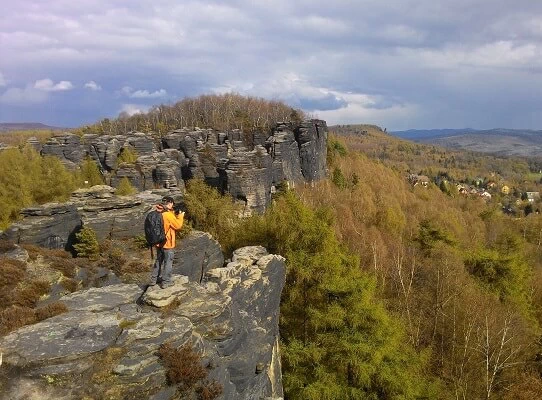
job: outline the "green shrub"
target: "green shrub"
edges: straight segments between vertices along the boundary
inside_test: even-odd
[[[273,253],[278,253],[286,257],[287,265],[286,283],[282,295],[280,322],[282,343],[281,347],[285,395],[290,399],[390,399],[431,398],[435,387],[432,380],[424,376],[424,361],[409,344],[401,325],[389,314],[377,299],[374,281],[360,269],[359,260],[341,246],[334,232],[332,214],[326,209],[310,210],[290,191],[279,197],[264,216],[255,216],[239,225],[235,247],[252,244],[261,244]]]
[[[333,137],[329,137],[327,143],[327,159],[328,165],[333,165],[338,157],[344,157],[348,154],[346,148],[342,142],[337,139]]]
[[[121,196],[125,196],[134,194],[138,191],[137,190],[131,183],[127,177],[123,177],[120,181],[118,187],[115,192],[115,194]]]
[[[123,148],[122,148],[120,153],[117,159],[117,165],[119,165],[123,163],[129,164],[133,164],[137,161],[138,155],[135,149],[129,147],[125,147]]]
[[[104,184],[104,180],[102,175],[95,161],[92,158],[88,157],[80,164],[79,178],[80,184],[85,187],[90,187],[96,185],[100,185]]]
[[[29,146],[22,149],[10,149],[0,152],[0,192],[0,230],[4,229],[19,217],[19,213],[21,209],[35,204],[53,201],[63,201],[67,199],[75,187],[75,176],[66,169],[59,159],[55,157],[42,157]]]
[[[145,235],[141,234],[143,235],[138,235],[133,238],[133,240],[135,247],[141,249],[145,249],[149,247],[147,241],[145,237]]]
[[[223,247],[228,247],[228,245],[233,239],[236,226],[240,220],[240,207],[235,204],[230,196],[222,195],[215,189],[209,186],[201,180],[193,179],[188,182],[185,202],[187,209],[187,214],[191,221],[194,229],[200,230],[208,232],[221,243]]]
[[[347,181],[340,168],[336,167],[333,171],[332,178],[332,182],[338,187],[342,189],[346,188],[348,185]]]
[[[97,238],[96,234],[93,229],[88,227],[85,227],[76,234],[76,241],[77,243],[73,246],[75,250],[78,257],[85,257],[91,259],[97,259],[99,255],[100,251],[100,247]]]

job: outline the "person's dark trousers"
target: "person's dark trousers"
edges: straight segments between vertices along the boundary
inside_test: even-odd
[[[158,281],[159,277],[163,284],[169,284],[173,281],[171,279],[174,254],[174,249],[170,249],[156,248],[157,253],[156,258],[154,263],[150,281],[150,285],[155,285]]]

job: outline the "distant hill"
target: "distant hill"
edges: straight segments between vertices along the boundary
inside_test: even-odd
[[[542,130],[493,129],[487,130],[477,130],[465,128],[467,129],[445,129],[423,130],[413,130],[390,132],[393,135],[405,139],[421,143],[432,144],[444,147],[455,149],[489,153],[506,156],[522,156],[537,157],[542,156]]]
[[[64,130],[68,128],[50,126],[40,123],[35,123],[32,122],[28,123],[0,123],[0,132],[20,131],[25,130]]]

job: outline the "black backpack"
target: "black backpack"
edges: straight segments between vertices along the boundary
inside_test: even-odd
[[[153,210],[147,214],[144,224],[145,235],[147,242],[148,246],[152,248],[157,245],[162,246],[166,243],[166,237],[164,227],[163,218],[161,213],[155,210]]]

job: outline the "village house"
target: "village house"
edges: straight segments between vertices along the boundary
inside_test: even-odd
[[[492,197],[490,193],[486,191],[482,191],[480,194],[480,196],[486,200],[491,200],[491,196]]]
[[[427,176],[414,174],[410,174],[407,178],[412,185],[415,186],[419,184],[424,187],[426,187],[430,184],[430,180]]]

